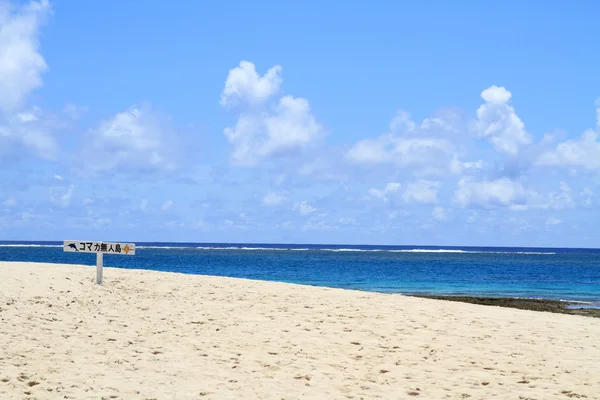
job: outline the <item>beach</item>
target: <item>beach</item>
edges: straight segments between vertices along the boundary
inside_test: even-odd
[[[13,262],[0,262],[0,399],[340,399],[490,399],[600,399],[600,319],[404,296],[231,278],[126,269],[105,268],[103,285],[94,284],[95,268],[73,265]]]

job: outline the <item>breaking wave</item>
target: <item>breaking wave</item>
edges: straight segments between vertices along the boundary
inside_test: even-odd
[[[472,250],[450,249],[426,249],[422,248],[404,249],[371,249],[349,248],[311,247],[282,247],[226,246],[187,246],[183,245],[179,246],[165,245],[137,245],[136,249],[154,249],[177,250],[191,250],[214,251],[234,250],[241,251],[304,251],[337,252],[376,252],[399,253],[432,253],[477,254],[512,254],[535,255],[551,255],[558,254],[555,252],[523,251],[510,251]],[[63,244],[27,244],[10,243],[6,244],[0,244],[0,248],[62,248]]]
[[[311,251],[334,252],[378,252],[401,253],[446,253],[469,254],[512,254],[535,255],[553,255],[557,253],[551,252],[520,251],[516,252],[512,251],[475,251],[455,249],[421,249],[417,248],[413,249],[366,249],[344,248],[295,248],[273,247],[258,247],[236,246],[147,246],[141,245],[136,247],[138,249],[162,249],[185,250],[217,250],[260,251]]]

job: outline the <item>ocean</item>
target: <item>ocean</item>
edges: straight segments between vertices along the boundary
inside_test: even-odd
[[[405,246],[316,245],[262,244],[145,243],[144,243],[136,243],[136,256],[104,255],[104,265],[108,267],[154,270],[180,273],[224,276],[391,293],[533,298],[574,301],[600,306],[600,249],[532,248]],[[0,261],[21,261],[95,265],[95,254],[63,253],[62,242],[0,242]]]

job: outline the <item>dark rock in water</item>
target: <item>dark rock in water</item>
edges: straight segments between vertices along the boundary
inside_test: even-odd
[[[600,307],[579,303],[554,300],[532,299],[484,297],[460,296],[421,295],[412,295],[412,297],[416,297],[443,300],[462,302],[481,305],[494,306],[536,311],[549,312],[593,317],[600,318]]]

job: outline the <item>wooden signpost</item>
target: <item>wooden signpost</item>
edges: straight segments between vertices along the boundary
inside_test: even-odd
[[[99,242],[73,241],[64,241],[63,247],[65,252],[96,253],[97,257],[96,270],[96,280],[97,284],[102,284],[103,262],[103,254],[135,255],[135,244],[131,243]]]

